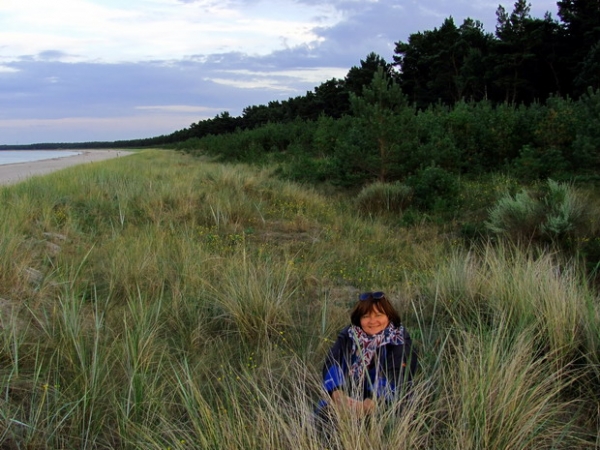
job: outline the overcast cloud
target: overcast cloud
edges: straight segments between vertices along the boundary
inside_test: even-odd
[[[0,144],[26,144],[44,142],[108,141],[151,137],[170,133],[225,111],[240,116],[244,107],[304,94],[330,78],[341,78],[372,51],[391,62],[396,41],[407,41],[410,34],[439,27],[445,18],[452,16],[459,26],[466,17],[480,20],[488,31],[493,32],[496,22],[495,12],[499,3],[482,0],[145,0],[0,0]],[[547,10],[556,17],[556,1],[533,0],[532,15],[541,18]],[[514,2],[502,3],[510,12]]]

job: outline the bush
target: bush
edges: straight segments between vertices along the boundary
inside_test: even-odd
[[[335,172],[332,166],[331,158],[322,158],[314,157],[304,152],[298,151],[292,153],[291,157],[288,156],[289,161],[281,165],[277,172],[282,178],[298,182],[305,182],[315,184],[330,181]]]
[[[442,212],[450,210],[458,206],[459,191],[459,184],[456,176],[441,168],[435,166],[431,166],[418,172],[407,180],[407,184],[413,189],[413,205],[421,210]]]
[[[390,183],[376,182],[363,188],[358,195],[356,199],[357,208],[363,213],[378,213],[401,212],[410,204],[412,196],[412,188],[399,182]]]
[[[530,192],[526,190],[522,190],[513,197],[508,195],[500,199],[496,204],[489,212],[489,219],[485,224],[488,229],[493,233],[507,237],[511,240],[518,241],[532,238],[538,231],[539,226],[543,219],[543,211],[539,202],[534,198]]]
[[[524,145],[519,155],[513,162],[514,170],[514,174],[520,179],[528,181],[533,181],[563,174],[569,169],[569,165],[558,148],[553,147],[543,150],[539,148],[535,148],[530,145]]]
[[[600,145],[600,90],[594,90],[590,88],[584,96],[582,96],[577,105],[576,111],[577,121],[576,119],[577,134],[573,144],[574,171],[595,174],[600,166],[600,158],[598,155],[598,149]]]
[[[485,224],[490,231],[517,241],[527,240],[553,242],[563,246],[586,235],[589,222],[588,217],[588,210],[585,200],[571,185],[564,183],[559,183],[549,179],[546,185],[536,193],[525,189],[521,191],[513,197],[509,195],[499,200],[489,213],[489,219]]]

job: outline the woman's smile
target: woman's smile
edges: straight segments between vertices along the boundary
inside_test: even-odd
[[[376,306],[370,311],[364,315],[360,319],[360,326],[366,333],[370,335],[374,335],[384,330],[388,326],[390,322],[389,317],[385,313],[381,311]]]

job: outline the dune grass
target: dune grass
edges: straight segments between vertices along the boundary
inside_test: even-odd
[[[284,448],[321,449],[324,445],[312,424],[312,410],[322,394],[319,385],[321,363],[338,330],[345,325],[357,292],[374,288],[388,291],[419,349],[421,366],[410,400],[400,399],[368,421],[342,415],[331,448],[453,448],[462,449],[597,448],[600,337],[597,293],[587,286],[575,262],[559,261],[552,253],[521,250],[507,244],[465,250],[441,235],[432,224],[400,229],[356,213],[352,199],[330,196],[273,178],[268,170],[214,163],[168,151],[144,151],[128,157],[72,168],[1,189],[0,240],[0,438],[3,448],[231,449]]]

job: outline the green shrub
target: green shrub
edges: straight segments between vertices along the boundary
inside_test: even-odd
[[[489,230],[497,234],[502,235],[516,241],[528,240],[554,242],[563,246],[586,235],[589,222],[589,215],[585,200],[571,185],[548,180],[547,184],[536,193],[531,190],[524,189],[513,197],[508,195],[500,199],[490,211],[486,225]]]
[[[548,180],[548,189],[546,194],[543,199],[546,210],[546,219],[541,228],[541,232],[547,235],[560,237],[572,234],[579,234],[578,232],[585,232],[588,217],[586,205],[584,201],[573,187],[564,183],[558,183],[552,180]]]
[[[277,174],[285,179],[300,182],[305,182],[315,184],[330,181],[334,175],[331,158],[314,156],[307,152],[298,144],[291,144],[288,152],[281,156],[286,159],[280,163]]]
[[[600,158],[598,155],[598,149],[600,146],[600,90],[594,90],[590,88],[585,95],[583,95],[577,104],[575,111],[577,117],[576,124],[577,131],[575,140],[573,142],[573,149],[574,169],[580,172],[595,174],[600,166]]]
[[[489,218],[485,226],[492,232],[509,238],[512,240],[528,239],[534,236],[543,218],[543,213],[540,203],[526,190],[522,190],[513,197],[508,195],[500,199],[496,204],[489,212]]]
[[[518,157],[513,161],[514,173],[521,180],[532,181],[546,178],[550,176],[556,176],[564,173],[569,170],[569,165],[560,150],[554,146],[546,149],[536,148],[530,145],[524,145],[520,152]]]
[[[459,184],[456,176],[445,170],[439,167],[431,166],[418,172],[407,180],[407,184],[413,189],[413,205],[421,210],[430,211],[444,212],[456,207],[458,203],[459,195]]]
[[[389,183],[376,182],[363,188],[358,195],[356,199],[356,205],[360,212],[367,213],[378,213],[401,212],[410,204],[412,196],[412,188],[399,182]]]

